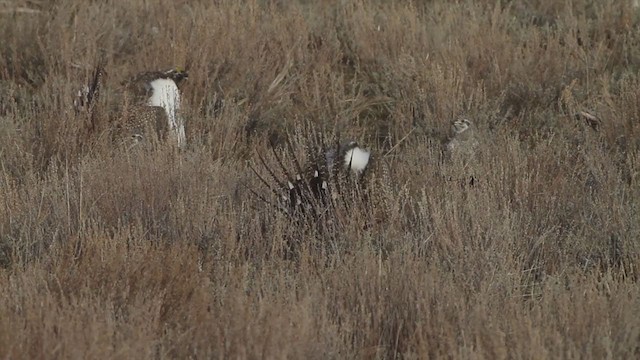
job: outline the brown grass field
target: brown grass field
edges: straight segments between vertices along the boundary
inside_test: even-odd
[[[168,1],[0,0],[0,359],[181,359],[185,358],[402,359],[632,359],[640,356],[640,10],[624,0],[305,1]],[[307,139],[297,131],[307,125],[330,137],[352,138],[374,153],[366,188],[356,185],[344,207],[321,225],[313,219],[293,220],[263,202],[248,190],[271,195],[250,167],[265,175],[257,154],[278,171],[273,154],[301,154]],[[190,76],[182,89],[188,146],[180,151],[162,141],[130,148],[109,134],[127,106],[121,83],[138,72],[186,66]],[[440,142],[459,115],[472,119],[476,149],[443,161]],[[99,63],[106,71],[93,113],[74,113],[73,98]],[[587,121],[580,111],[596,114],[598,120]]]

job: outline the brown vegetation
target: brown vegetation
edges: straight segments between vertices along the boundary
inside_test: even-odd
[[[0,358],[512,358],[640,358],[640,242],[640,14],[626,1],[316,1],[101,1],[0,1]],[[264,190],[247,163],[268,152],[269,140],[281,146],[295,128],[308,122],[330,135],[356,139],[376,155],[366,201],[352,201],[327,228],[301,225],[262,203],[243,186]],[[190,76],[183,89],[188,148],[180,152],[165,144],[125,148],[110,133],[127,107],[120,83],[137,72],[186,65]],[[473,120],[476,152],[442,162],[441,145],[453,120],[462,116]],[[74,96],[90,79],[98,63],[106,70],[93,113],[74,112]],[[295,241],[295,257],[286,249]]]

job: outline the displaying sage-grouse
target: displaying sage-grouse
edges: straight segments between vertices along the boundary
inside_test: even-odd
[[[305,145],[306,164],[302,165],[295,155],[292,144],[288,141],[288,148],[285,154],[289,154],[290,161],[286,162],[277,152],[274,147],[273,152],[277,165],[276,167],[269,166],[264,158],[258,153],[260,161],[269,176],[263,176],[252,166],[252,171],[260,180],[276,197],[276,201],[271,201],[266,197],[251,189],[252,193],[263,201],[277,208],[288,215],[311,215],[313,219],[337,201],[343,200],[353,194],[354,188],[360,186],[365,175],[370,165],[371,155],[370,151],[363,149],[354,141],[349,141],[329,147],[322,142]],[[294,164],[288,167],[287,163]]]
[[[180,69],[173,69],[166,71],[144,72],[132,78],[124,83],[129,94],[133,95],[133,105],[127,106],[119,130],[137,140],[142,140],[154,132],[161,139],[168,138],[182,148],[186,145],[186,139],[184,121],[180,113],[181,95],[179,87],[188,77],[188,73]]]

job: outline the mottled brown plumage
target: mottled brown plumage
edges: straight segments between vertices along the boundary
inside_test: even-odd
[[[168,126],[165,111],[162,107],[142,105],[136,105],[125,109],[121,119],[116,128],[119,136],[123,138],[132,138],[136,140],[145,140],[151,134],[155,134],[159,139],[163,139],[166,135]]]
[[[443,143],[443,152],[445,159],[450,160],[457,154],[464,158],[471,158],[475,151],[478,143],[475,137],[472,123],[469,119],[461,118],[451,123],[450,133]]]
[[[138,141],[147,139],[152,133],[159,139],[165,139],[169,128],[169,124],[167,114],[165,109],[159,106],[152,106],[148,104],[150,98],[153,93],[152,82],[159,79],[169,79],[174,81],[178,87],[188,76],[186,71],[173,69],[164,72],[158,71],[147,72],[141,73],[122,83],[126,90],[128,97],[132,99],[133,105],[124,108],[123,114],[117,126],[117,131],[120,137],[128,138],[132,138]]]

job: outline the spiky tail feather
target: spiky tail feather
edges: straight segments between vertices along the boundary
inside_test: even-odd
[[[258,157],[262,170],[260,171],[253,166],[249,166],[263,187],[267,189],[267,193],[252,189],[248,190],[252,196],[274,208],[288,217],[294,226],[289,227],[293,231],[291,239],[287,238],[287,252],[297,249],[301,234],[306,233],[322,240],[327,246],[334,247],[341,241],[341,235],[353,222],[353,216],[360,211],[368,212],[370,199],[366,185],[362,182],[367,171],[360,174],[350,174],[341,161],[334,161],[333,166],[328,166],[325,155],[329,150],[340,151],[340,139],[329,140],[321,133],[309,126],[287,136],[284,149],[280,151],[273,145],[271,150],[272,154],[270,162],[258,153]],[[326,145],[334,143],[336,147]],[[303,156],[298,156],[301,149]],[[265,176],[260,174],[266,172]]]

